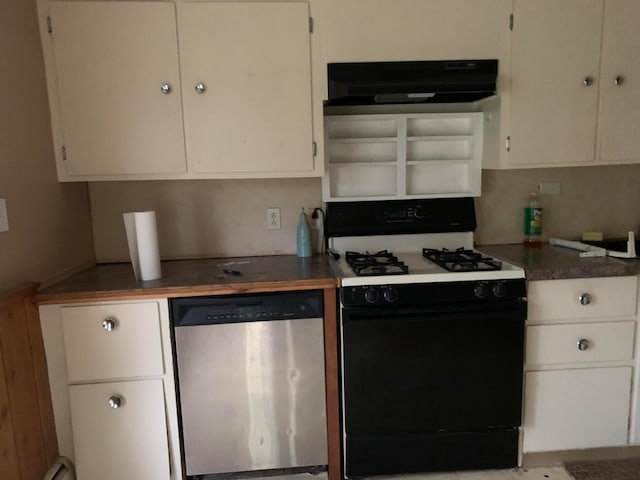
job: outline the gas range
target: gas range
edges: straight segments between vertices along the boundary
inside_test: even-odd
[[[326,229],[329,250],[340,256],[334,263],[341,282],[339,323],[343,452],[343,469],[346,478],[438,471],[513,467],[517,465],[522,401],[522,379],[526,309],[526,288],[524,269],[474,250],[475,211],[472,197],[443,199],[328,203]]]
[[[472,248],[472,234],[468,232],[456,233],[355,237],[338,237],[330,240],[331,250],[339,255],[337,266],[342,286],[383,285],[465,281],[500,280],[524,278],[524,269],[500,259],[493,258]],[[349,259],[356,259],[355,265]]]

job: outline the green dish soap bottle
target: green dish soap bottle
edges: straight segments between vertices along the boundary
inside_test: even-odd
[[[540,245],[542,242],[542,209],[539,203],[537,192],[530,193],[528,205],[524,209],[524,243],[528,245]]]

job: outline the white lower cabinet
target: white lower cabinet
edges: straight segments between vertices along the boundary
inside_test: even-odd
[[[629,444],[629,426],[632,397],[632,378],[635,365],[634,352],[636,329],[638,280],[636,276],[532,281],[528,287],[528,315],[526,331],[524,414],[522,433],[522,449],[524,453],[621,446]]]
[[[60,454],[69,458],[75,463],[78,480],[132,480],[137,479],[182,480],[174,374],[172,363],[171,336],[167,299],[154,300],[48,305],[40,306],[40,317],[47,360],[50,387]]]
[[[81,385],[72,385],[69,389],[77,475],[79,479],[103,480],[122,479],[170,479],[169,455],[162,379]]]
[[[627,433],[630,397],[631,367],[616,367],[614,368],[602,368],[527,372],[525,376],[526,383],[523,451],[530,452],[553,451],[623,445],[627,444]]]

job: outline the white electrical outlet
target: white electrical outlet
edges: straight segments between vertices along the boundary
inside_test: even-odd
[[[267,211],[267,230],[279,230],[281,227],[281,223],[280,208],[268,208]]]
[[[542,182],[538,184],[538,192],[542,195],[560,195],[561,191],[559,182]]]
[[[8,218],[7,214],[6,201],[5,199],[0,199],[0,232],[7,232],[9,229]]]

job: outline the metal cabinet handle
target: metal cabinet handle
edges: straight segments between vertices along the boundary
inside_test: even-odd
[[[163,83],[161,86],[161,91],[163,94],[167,94],[171,93],[172,89],[171,85],[167,83]]]
[[[111,316],[106,318],[102,321],[102,327],[105,331],[110,332],[114,330],[117,326],[118,322],[116,318]]]
[[[591,295],[588,293],[582,293],[578,298],[581,305],[588,305],[591,303],[592,299]]]
[[[588,87],[593,85],[594,81],[594,78],[590,76],[588,76],[583,80],[584,85]]]
[[[124,399],[121,396],[117,395],[113,395],[108,399],[108,403],[109,407],[113,409],[117,409],[122,407],[124,403]]]
[[[590,347],[590,343],[589,340],[585,339],[581,339],[577,342],[577,346],[580,351],[584,351],[588,349]]]
[[[615,85],[620,86],[621,86],[624,84],[625,80],[626,79],[622,76],[617,76],[614,81]]]
[[[196,83],[194,88],[197,93],[201,94],[205,92],[207,88],[206,84],[199,82],[200,83]]]

